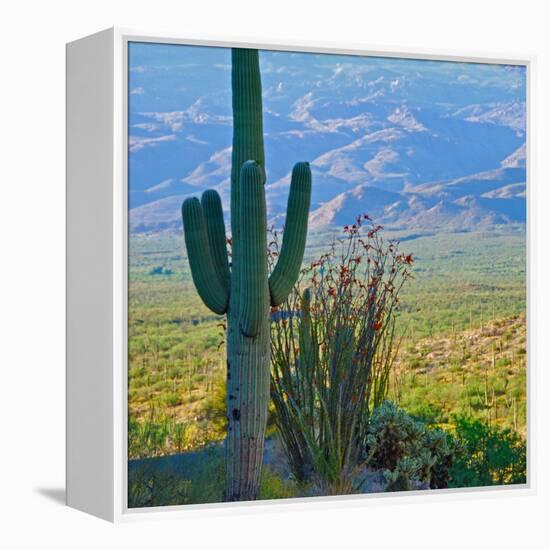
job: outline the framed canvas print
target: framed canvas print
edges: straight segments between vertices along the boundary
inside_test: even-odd
[[[495,489],[514,495],[532,488],[530,414],[532,403],[528,337],[528,211],[531,60],[326,47],[318,44],[258,44],[161,36],[111,29],[67,45],[67,486],[68,504],[110,520],[220,506],[329,502],[394,495],[411,498]]]

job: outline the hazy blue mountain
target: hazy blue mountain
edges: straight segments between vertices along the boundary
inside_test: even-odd
[[[268,180],[266,189],[270,219],[283,224],[290,172],[295,161],[310,160],[313,173],[311,229],[347,223],[360,212],[368,211],[386,224],[401,228],[437,227],[462,230],[487,224],[525,221],[525,69],[512,66],[264,51],[260,53],[263,89],[265,142]],[[229,49],[135,43],[130,46],[129,165],[130,229],[136,231],[181,230],[180,211],[182,199],[211,187],[218,189],[228,208],[232,126],[230,76],[230,53]]]

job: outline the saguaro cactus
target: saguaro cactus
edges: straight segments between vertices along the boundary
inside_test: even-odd
[[[285,228],[280,255],[272,273],[268,277],[266,206],[261,84],[258,51],[250,49],[232,49],[233,137],[231,180],[231,217],[232,261],[228,261],[224,223],[220,198],[215,190],[207,190],[200,201],[196,198],[186,199],[182,208],[186,245],[194,283],[204,304],[217,314],[227,314],[227,403],[228,432],[226,442],[226,501],[251,500],[257,498],[262,460],[269,399],[270,373],[270,359],[269,308],[285,300],[297,279],[304,253],[311,192],[311,173],[308,162],[296,163],[292,172]]]

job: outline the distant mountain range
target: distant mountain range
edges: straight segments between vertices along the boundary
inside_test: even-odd
[[[309,227],[314,231],[347,224],[364,211],[387,227],[412,231],[419,229],[466,230],[494,224],[524,223],[526,218],[525,75],[520,67],[441,62],[261,52],[264,96],[264,125],[268,181],[266,191],[270,221],[283,225],[292,165],[299,160],[310,160],[313,174],[313,192]],[[157,50],[135,50],[130,57],[130,232],[181,231],[180,209],[183,199],[213,187],[219,191],[226,209],[229,204],[229,179],[231,159],[231,102],[228,50],[174,46],[144,45]]]
[[[515,222],[524,223],[526,219],[525,180],[525,147],[523,146],[513,154],[514,160],[512,165],[510,156],[504,160],[499,168],[449,180],[417,185],[409,185],[399,192],[389,191],[368,183],[360,184],[349,190],[341,193],[312,212],[310,219],[310,227],[315,230],[331,225],[342,225],[348,223],[359,213],[365,210],[380,223],[397,229],[436,228],[458,230],[474,229],[482,226]]]

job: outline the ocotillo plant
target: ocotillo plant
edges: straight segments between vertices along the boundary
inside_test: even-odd
[[[272,397],[275,408],[275,422],[292,472],[298,481],[312,481],[326,494],[342,494],[355,490],[355,468],[364,460],[366,433],[371,411],[384,400],[388,392],[391,371],[400,343],[395,331],[396,310],[399,302],[399,293],[409,276],[413,257],[399,252],[398,242],[382,239],[381,226],[375,225],[366,213],[356,219],[353,225],[344,227],[344,233],[336,238],[329,250],[304,267],[294,290],[280,307],[272,325]]]
[[[227,314],[227,404],[228,432],[226,442],[226,501],[251,500],[257,498],[263,454],[270,388],[270,337],[269,314],[270,306],[277,306],[287,297],[298,277],[304,252],[311,192],[311,171],[308,163],[302,162],[295,165],[292,172],[285,227],[280,255],[272,273],[268,277],[267,231],[261,83],[258,50],[232,49],[233,141],[231,179],[231,221],[232,261],[230,266],[228,259],[224,222],[220,197],[215,190],[207,190],[200,201],[196,198],[186,199],[182,208],[186,244],[193,280],[204,304],[217,314]]]

